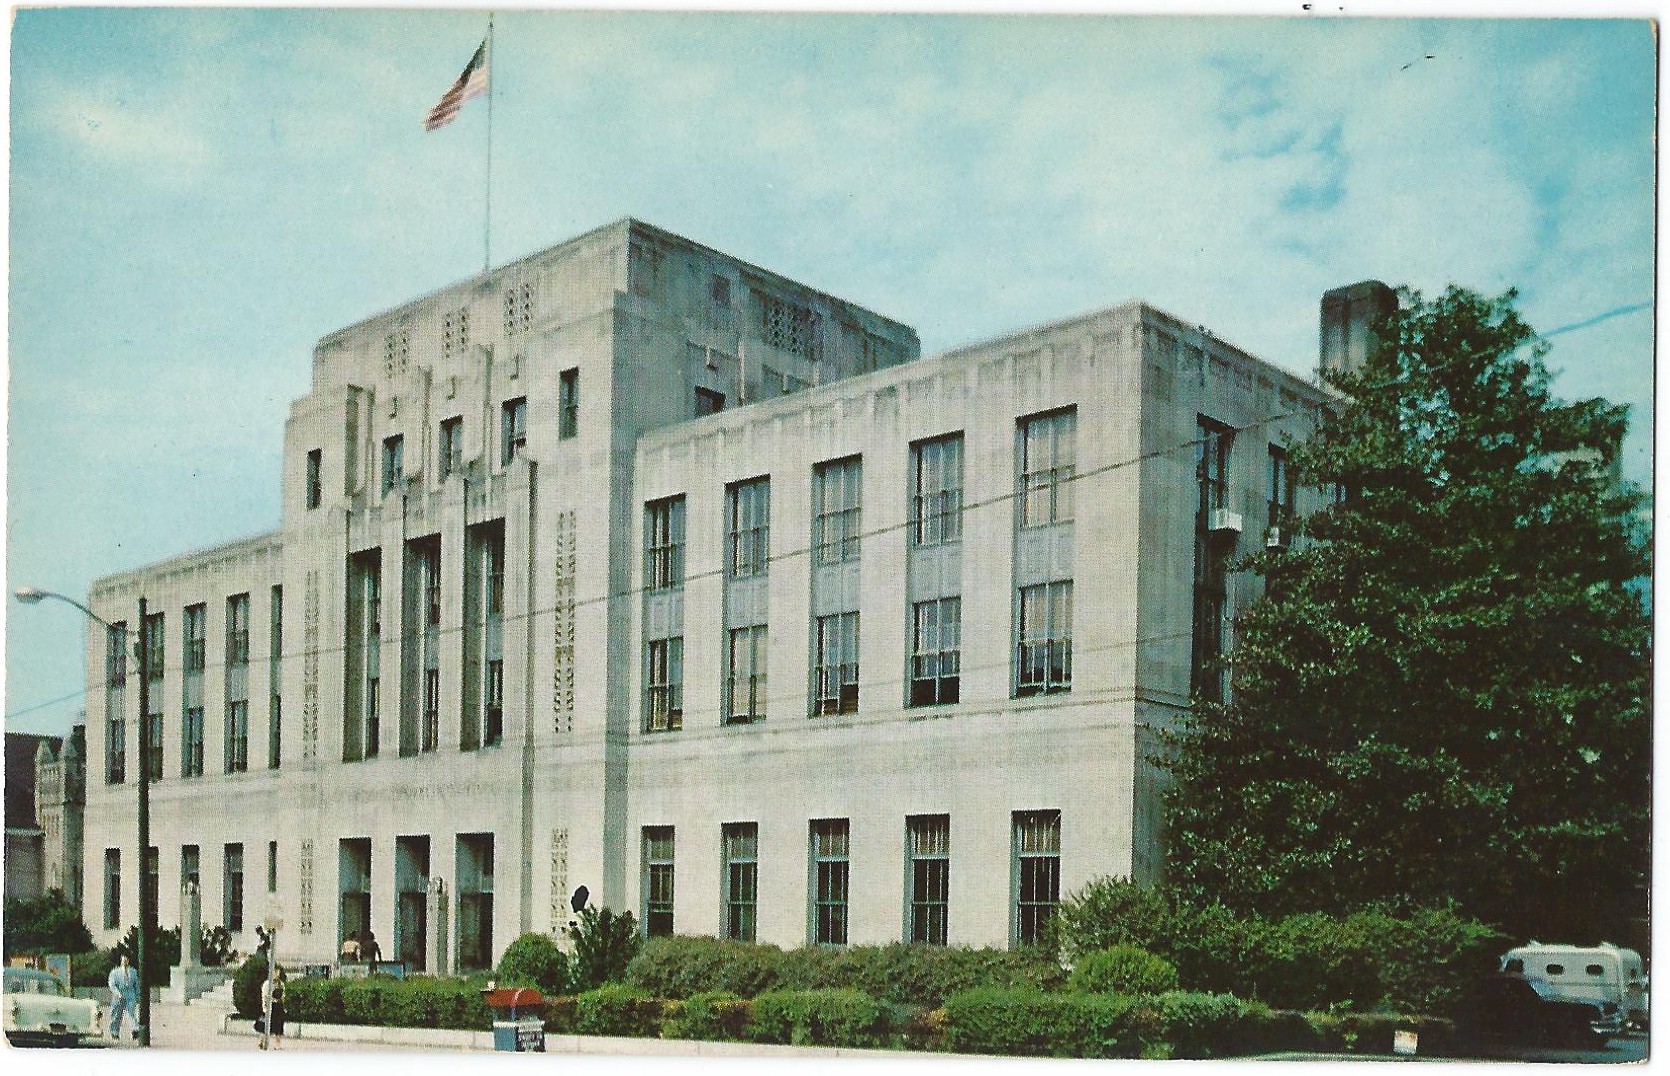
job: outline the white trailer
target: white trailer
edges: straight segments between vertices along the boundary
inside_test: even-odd
[[[1554,943],[1531,942],[1511,950],[1502,957],[1500,970],[1547,983],[1555,994],[1565,997],[1614,1003],[1628,1024],[1645,1030],[1648,1023],[1648,988],[1641,957],[1638,952],[1606,943],[1591,947]]]

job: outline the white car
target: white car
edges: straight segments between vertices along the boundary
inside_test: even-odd
[[[6,1038],[14,1046],[47,1045],[73,1046],[83,1037],[99,1037],[102,1030],[102,1012],[98,1002],[74,997],[57,977],[44,971],[25,968],[8,967],[3,970],[3,1025]]]

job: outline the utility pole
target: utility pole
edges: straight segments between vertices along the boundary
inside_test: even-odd
[[[150,893],[150,823],[149,814],[150,750],[149,680],[148,657],[150,627],[147,620],[147,600],[142,595],[139,599],[139,627],[136,647],[139,709],[138,837],[139,847],[139,923],[136,942],[136,960],[139,988],[139,1045],[149,1048],[151,1041],[150,984],[148,980],[146,961],[149,935],[156,913]]]

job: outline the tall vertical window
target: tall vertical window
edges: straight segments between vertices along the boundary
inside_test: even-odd
[[[735,579],[766,574],[768,563],[770,496],[769,478],[761,478],[731,485],[727,492],[727,556],[728,574]]]
[[[1279,446],[1269,445],[1268,516],[1268,527],[1286,527],[1295,514],[1295,495],[1286,450]]]
[[[249,620],[249,597],[247,593],[228,597],[226,607],[225,722],[223,739],[225,746],[225,772],[245,772],[248,767],[249,708],[248,699],[248,675],[250,643]]]
[[[912,607],[912,640],[909,699],[910,706],[938,705],[958,702],[960,697],[960,597],[947,597],[915,603]]]
[[[276,893],[278,889],[278,844],[277,840],[270,840],[267,847],[267,892]]]
[[[831,564],[857,558],[860,551],[861,529],[861,459],[853,458],[821,464],[814,470],[813,507],[813,538],[818,564]]]
[[[206,659],[206,605],[199,604],[186,607],[183,620],[183,659],[184,663],[181,773],[183,777],[202,776],[204,761],[204,731],[203,676]]]
[[[104,855],[104,877],[103,928],[107,930],[119,929],[121,924],[121,852],[119,848],[106,848]]]
[[[846,945],[847,939],[849,864],[849,824],[847,819],[814,820],[810,825],[811,852],[811,942],[816,944]]]
[[[396,435],[384,439],[382,447],[382,493],[387,495],[398,487],[403,480],[403,436]]]
[[[106,635],[105,683],[106,689],[106,782],[112,784],[125,782],[126,741],[125,724],[128,633],[125,622],[118,622],[108,627]]]
[[[1013,873],[1015,884],[1014,942],[1019,946],[1039,945],[1060,901],[1060,811],[1041,811],[1017,812],[1013,814]]]
[[[767,690],[767,625],[762,624],[733,629],[729,632],[726,683],[726,722],[732,724],[748,723],[765,719],[766,714]]]
[[[1073,519],[1073,482],[1076,472],[1075,411],[1066,411],[1020,420],[1020,513],[1022,527],[1042,526]]]
[[[424,671],[423,692],[423,720],[421,750],[426,751],[436,750],[438,742],[439,708],[439,668],[429,668]]]
[[[1233,433],[1229,427],[1201,415],[1198,420],[1196,470],[1201,526],[1206,526],[1210,512],[1227,506],[1229,462]]]
[[[948,936],[949,843],[950,822],[948,814],[911,817],[907,821],[909,903],[907,941],[945,946]]]
[[[503,706],[504,688],[503,659],[491,659],[487,664],[484,698],[485,722],[483,741],[484,746],[490,746],[501,742],[503,735]]]
[[[758,823],[728,823],[722,827],[724,904],[724,938],[751,942],[756,940],[758,864]]]
[[[226,773],[245,772],[248,767],[248,700],[237,700],[226,702]]]
[[[314,449],[307,452],[306,461],[304,503],[307,509],[317,509],[322,502],[322,449]]]
[[[513,459],[526,453],[527,437],[527,404],[525,396],[505,401],[501,409],[501,463],[507,467]]]
[[[813,715],[821,715],[857,712],[859,696],[859,612],[854,611],[816,618]]]
[[[281,756],[282,710],[283,594],[281,585],[274,585],[271,591],[271,613],[269,665],[270,708],[268,718],[268,769],[280,768]]]
[[[233,596],[227,599],[226,642],[226,665],[247,665],[249,661],[249,595],[246,593]]]
[[[915,444],[912,449],[911,535],[916,545],[933,545],[960,539],[963,490],[963,439],[961,434]]]
[[[1072,609],[1073,582],[1068,580],[1020,588],[1018,607],[1019,628],[1018,641],[1017,696],[1066,691],[1070,689],[1072,672]]]
[[[162,780],[164,739],[162,686],[165,663],[165,613],[147,614],[142,627],[142,645],[145,656],[144,673],[149,684],[147,692],[149,713],[144,715],[144,731],[141,737],[142,764],[149,781],[156,782]]]
[[[642,846],[644,909],[643,918],[646,935],[650,937],[670,936],[674,931],[674,826],[645,826],[642,833]]]
[[[572,368],[559,373],[559,439],[569,439],[577,436],[579,412],[579,368]]]
[[[645,586],[647,590],[656,591],[682,587],[684,576],[685,519],[685,498],[681,495],[650,502],[646,507],[645,544]]]
[[[426,545],[423,552],[423,574],[424,622],[426,626],[437,627],[441,620],[441,608],[442,586],[440,567],[440,548],[438,542],[433,542]]]
[[[652,732],[677,730],[682,728],[682,687],[683,637],[665,638],[646,642],[646,730]]]
[[[443,481],[452,474],[463,472],[463,450],[462,417],[454,417],[441,421],[438,449],[438,463],[439,477]]]
[[[200,864],[200,850],[198,845],[185,845],[181,848],[180,871],[180,879],[182,888],[188,883],[201,889]]]
[[[224,846],[223,913],[223,923],[228,930],[235,933],[243,930],[244,883],[243,862],[243,845],[239,843],[229,843]]]

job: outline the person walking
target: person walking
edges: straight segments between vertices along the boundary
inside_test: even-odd
[[[111,995],[111,1014],[109,1032],[112,1039],[120,1039],[122,1020],[125,1011],[132,1026],[132,1036],[136,1041],[139,1037],[138,1013],[139,985],[137,970],[130,964],[129,957],[122,953],[118,965],[111,970],[107,982]]]
[[[284,986],[286,977],[283,968],[278,968],[274,974],[263,981],[262,993],[263,1001],[263,1009],[267,1019],[265,1031],[260,1044],[261,1050],[269,1049],[269,1039],[273,1050],[281,1049],[285,1021],[284,1008]]]

